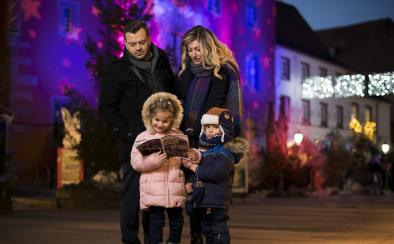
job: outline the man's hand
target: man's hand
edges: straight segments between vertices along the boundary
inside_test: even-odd
[[[193,192],[192,183],[186,183],[185,187],[187,192],[188,193],[192,193]]]

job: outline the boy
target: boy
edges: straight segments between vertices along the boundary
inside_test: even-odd
[[[229,110],[213,107],[207,113],[203,115],[201,120],[202,128],[199,140],[199,145],[207,150],[202,153],[202,158],[200,164],[191,164],[189,169],[195,172],[192,188],[190,183],[186,185],[187,192],[192,193],[195,208],[197,208],[202,220],[202,232],[206,239],[206,243],[230,243],[229,229],[227,223],[229,218],[228,211],[230,203],[235,165],[248,150],[248,144],[243,138],[234,138],[235,133],[234,128],[234,119]]]

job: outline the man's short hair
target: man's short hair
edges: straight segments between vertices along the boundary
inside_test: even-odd
[[[148,28],[147,27],[144,21],[142,20],[136,19],[138,20],[134,20],[130,21],[125,25],[124,30],[124,34],[125,36],[127,32],[135,33],[141,29],[141,28],[145,30],[146,34],[149,36]]]

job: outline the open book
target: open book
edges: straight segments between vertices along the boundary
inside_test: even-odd
[[[163,137],[146,141],[136,147],[141,153],[144,156],[150,155],[150,154],[161,151],[166,153],[168,158],[176,156],[187,158],[187,152],[189,148],[189,143],[187,135],[168,135]]]

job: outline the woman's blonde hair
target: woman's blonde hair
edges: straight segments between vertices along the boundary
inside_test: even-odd
[[[221,75],[218,73],[220,69],[221,65],[226,63],[231,65],[239,71],[239,67],[230,49],[215,36],[212,32],[205,28],[200,25],[198,25],[187,31],[183,38],[182,42],[181,65],[181,69],[179,72],[179,76],[185,71],[188,64],[191,60],[187,53],[187,48],[190,43],[196,40],[201,43],[203,51],[202,66],[207,69],[213,69],[214,75],[220,79],[222,79]]]

